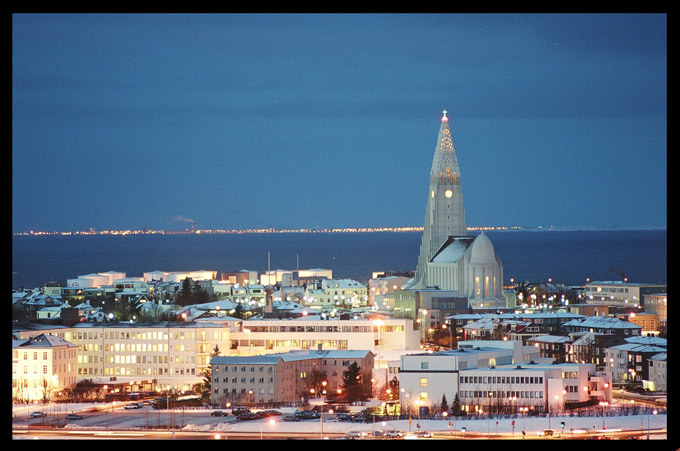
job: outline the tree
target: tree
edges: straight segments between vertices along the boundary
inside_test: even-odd
[[[191,304],[192,293],[191,282],[191,278],[185,278],[182,282],[182,286],[180,290],[177,295],[177,304],[181,306],[186,306]]]
[[[447,401],[446,396],[447,395],[443,394],[441,403],[440,404],[440,412],[448,412],[449,407]]]
[[[342,381],[342,390],[343,396],[347,402],[352,403],[357,401],[366,399],[365,392],[365,387],[361,369],[356,362],[352,362],[343,373]]]
[[[212,391],[212,375],[211,366],[209,365],[206,369],[203,374],[204,378],[202,383],[198,383],[194,385],[195,390],[200,393],[202,400],[209,401],[211,397]],[[220,350],[218,345],[215,346],[210,354],[210,362],[212,358],[220,355]]]
[[[461,413],[461,405],[459,395],[460,394],[456,393],[454,399],[453,403],[451,407],[451,414],[455,416],[459,416]]]
[[[195,281],[193,286],[191,304],[200,304],[209,302],[210,299],[209,294],[206,290],[199,285],[198,281]]]

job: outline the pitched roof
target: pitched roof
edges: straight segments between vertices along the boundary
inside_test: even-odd
[[[18,347],[55,347],[62,346],[74,347],[78,346],[57,336],[53,335],[40,334],[34,337],[19,345]]]

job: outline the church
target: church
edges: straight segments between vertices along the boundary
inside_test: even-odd
[[[405,296],[417,299],[431,299],[427,304],[418,301],[415,309],[425,309],[429,306],[432,311],[436,304],[433,298],[448,299],[452,302],[438,304],[461,307],[461,301],[467,301],[467,308],[478,309],[506,308],[506,299],[503,293],[503,274],[502,263],[487,235],[483,232],[476,236],[468,235],[465,219],[461,186],[461,175],[452,139],[446,110],[444,109],[429,177],[429,187],[424,228],[417,267],[414,278],[405,284],[404,291],[418,292],[415,296]]]

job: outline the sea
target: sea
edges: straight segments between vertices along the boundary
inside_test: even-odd
[[[129,277],[141,277],[145,271],[210,271],[223,272],[310,269],[315,268],[332,269],[334,278],[350,278],[365,283],[378,271],[410,272],[416,268],[423,232],[383,232],[194,234],[70,235],[16,235],[12,237],[12,290],[33,289],[53,280],[66,285],[66,280],[93,273],[112,271],[125,273]],[[504,282],[549,282],[581,287],[588,281],[621,281],[624,273],[630,283],[667,283],[667,229],[623,230],[531,230],[485,231],[503,264]]]

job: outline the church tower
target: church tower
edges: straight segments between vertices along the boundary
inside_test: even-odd
[[[427,284],[423,277],[426,265],[435,255],[451,236],[467,236],[467,231],[463,206],[463,198],[461,188],[461,177],[446,110],[444,109],[429,178],[428,200],[423,234],[415,280],[416,288],[424,288]]]

